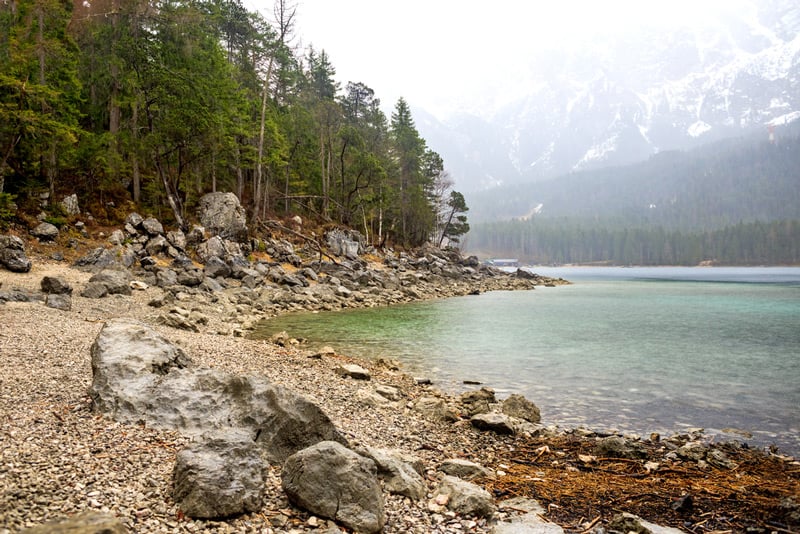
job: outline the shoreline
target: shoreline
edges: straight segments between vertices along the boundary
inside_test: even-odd
[[[204,365],[236,373],[258,373],[305,396],[321,406],[353,443],[400,449],[420,457],[426,465],[429,493],[437,476],[436,467],[447,458],[466,458],[491,468],[494,474],[482,482],[499,498],[526,494],[530,482],[513,482],[521,452],[536,443],[563,449],[562,468],[570,467],[567,442],[591,445],[604,436],[588,430],[554,430],[505,436],[473,429],[465,418],[452,423],[432,420],[411,408],[416,400],[432,395],[454,405],[459,400],[420,383],[388,362],[371,362],[334,354],[316,360],[300,348],[279,346],[242,337],[219,316],[209,314],[198,333],[158,323],[164,311],[151,305],[163,290],[151,286],[127,296],[115,295],[102,299],[72,298],[72,311],[64,312],[33,302],[0,304],[0,317],[5,328],[0,336],[0,349],[6,360],[1,376],[4,389],[0,399],[4,415],[0,429],[0,462],[9,467],[2,480],[7,487],[0,508],[7,510],[0,525],[2,534],[85,510],[105,511],[124,519],[132,532],[218,532],[237,531],[257,525],[274,532],[318,531],[318,522],[309,514],[291,506],[279,489],[279,467],[270,467],[271,488],[263,511],[224,521],[183,520],[171,498],[169,478],[176,451],[188,440],[174,432],[122,425],[91,411],[87,391],[91,376],[88,349],[105,321],[118,317],[142,320]],[[493,532],[494,522],[431,510],[427,499],[419,504],[387,494],[386,504],[389,521],[384,532]],[[35,292],[43,275],[62,276],[78,291],[92,276],[63,264],[45,262],[35,258],[31,273],[15,274],[0,269],[1,291],[17,286]],[[373,406],[360,394],[365,385],[336,376],[332,369],[343,362],[361,364],[373,374],[373,382],[395,386],[403,393],[403,402],[389,406]],[[554,496],[545,500],[552,513],[550,518],[569,528],[578,518],[565,512],[564,503]],[[207,305],[182,295],[176,302],[199,312]],[[501,507],[494,521],[512,518],[519,512]],[[549,452],[528,463],[553,467]],[[764,457],[764,463],[790,465],[793,460]],[[654,451],[664,445],[641,438],[641,442]],[[581,506],[575,505],[575,514],[584,514],[583,505],[593,506],[591,496]],[[661,513],[644,519],[670,522]],[[591,481],[593,487],[602,489],[602,483]]]

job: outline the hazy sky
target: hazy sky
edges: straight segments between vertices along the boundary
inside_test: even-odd
[[[457,106],[477,107],[490,104],[502,94],[523,92],[523,82],[528,79],[529,58],[542,47],[559,47],[578,38],[586,39],[598,31],[618,33],[647,24],[674,25],[681,22],[706,20],[722,6],[731,6],[730,0],[549,0],[306,0],[297,0],[297,39],[305,47],[311,45],[328,53],[342,87],[349,81],[363,82],[374,90],[387,109],[402,95],[413,106],[422,107],[440,117]],[[272,19],[273,0],[245,0],[245,4]]]

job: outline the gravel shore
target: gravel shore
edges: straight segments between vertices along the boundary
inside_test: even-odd
[[[87,392],[92,380],[90,348],[106,319],[131,318],[150,324],[168,340],[181,346],[196,362],[239,374],[260,374],[317,402],[353,445],[401,449],[422,458],[428,470],[429,491],[434,488],[437,464],[448,458],[464,458],[489,465],[497,452],[511,448],[511,439],[475,431],[465,422],[453,424],[431,422],[408,407],[417,396],[436,394],[429,387],[417,385],[410,376],[375,362],[357,362],[371,371],[373,382],[395,386],[403,392],[404,401],[392,406],[370,406],[359,400],[358,390],[365,384],[335,375],[334,368],[350,359],[344,356],[308,357],[310,353],[245,338],[183,331],[157,324],[158,311],[146,304],[162,290],[154,287],[125,296],[115,295],[102,299],[87,299],[76,295],[91,276],[60,263],[35,262],[30,273],[16,274],[0,270],[2,289],[20,288],[38,292],[43,276],[61,276],[75,288],[70,312],[52,309],[39,302],[24,303],[12,302],[0,305],[0,473],[0,534],[5,534],[87,510],[105,511],[121,518],[131,532],[272,532],[339,531],[335,525],[291,507],[281,489],[279,468],[271,467],[267,503],[260,512],[221,522],[191,520],[182,516],[171,498],[172,471],[176,453],[187,441],[175,432],[120,424],[92,412]],[[487,522],[428,511],[427,500],[416,502],[386,494],[387,532],[490,532]],[[211,317],[207,332],[225,330]]]

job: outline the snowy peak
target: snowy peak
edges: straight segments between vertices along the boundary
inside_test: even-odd
[[[793,0],[768,0],[744,5],[742,10],[716,21],[693,20],[669,32],[647,28],[620,38],[575,45],[545,53],[532,60],[533,68],[528,93],[495,109],[487,107],[482,115],[457,115],[431,129],[421,128],[422,133],[443,156],[463,190],[477,190],[501,183],[542,178],[581,169],[640,161],[659,151],[685,148],[758,129],[776,128],[800,119],[800,7]],[[443,150],[442,138],[450,139]]]

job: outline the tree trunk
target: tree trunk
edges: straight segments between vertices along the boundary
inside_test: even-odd
[[[132,106],[132,129],[133,149],[131,152],[133,189],[133,200],[135,203],[139,203],[141,199],[141,178],[138,154],[138,103],[135,99]]]

